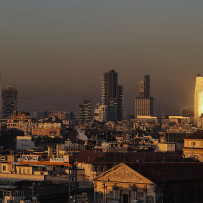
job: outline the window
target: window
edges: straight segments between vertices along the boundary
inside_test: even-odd
[[[6,171],[6,165],[3,165],[3,171]]]
[[[191,142],[191,146],[195,146],[195,142]]]
[[[144,197],[144,192],[138,192],[137,196],[139,200],[140,199],[143,199]]]

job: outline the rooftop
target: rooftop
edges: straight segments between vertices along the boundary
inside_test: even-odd
[[[186,135],[186,139],[203,139],[203,131],[197,131],[187,136]]]
[[[199,180],[203,180],[203,175],[202,170],[203,172],[203,163],[137,163],[135,164],[125,164],[128,166],[152,181],[156,183],[176,182],[181,181]]]

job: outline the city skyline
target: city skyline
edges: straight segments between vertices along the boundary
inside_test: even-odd
[[[52,99],[56,99],[56,103],[50,102],[43,104],[42,100],[40,98],[32,96],[32,93],[24,94],[22,92],[18,91],[18,104],[18,109],[21,111],[25,110],[32,111],[38,110],[42,111],[51,110],[61,110],[72,111],[76,113],[77,113],[79,103],[85,98],[91,98],[93,105],[92,107],[94,108],[98,102],[102,102],[102,96],[101,98],[102,90],[101,92],[102,86],[101,75],[100,78],[100,86],[97,93],[101,95],[94,95],[89,94],[89,96],[79,97],[77,96],[79,95],[73,95],[75,96],[71,99],[78,99],[78,103],[72,102],[75,104],[71,104],[71,102],[63,102],[67,100],[62,101],[57,101],[57,96],[51,95],[42,95],[43,99],[44,99],[48,96],[48,98]],[[170,115],[174,114],[179,115],[181,114],[181,110],[186,107],[193,108],[194,102],[194,98],[195,84],[195,76],[193,80],[194,85],[190,85],[194,87],[192,91],[190,96],[193,97],[189,99],[193,101],[191,101],[186,104],[181,106],[174,111],[173,106],[171,106],[172,110],[172,113],[166,110],[159,110],[164,107],[164,103],[159,105],[161,105],[160,109],[157,107],[159,102],[159,98],[155,98],[154,107],[154,115],[162,115],[166,114]],[[124,114],[128,112],[134,114],[134,98],[140,94],[140,83],[138,87],[138,85],[135,87],[136,91],[135,95],[130,97],[132,97],[132,100],[130,100],[126,101],[126,98],[124,100],[124,110],[123,112]],[[12,82],[11,82],[6,85],[5,81],[3,86],[2,84],[2,89],[7,87],[8,86],[14,86],[18,90],[18,86],[18,84],[13,85]],[[32,103],[37,100],[41,102],[42,103],[39,103],[44,105],[37,105]],[[125,92],[129,92],[126,89],[124,85],[123,85],[125,90],[124,93],[124,97],[126,97],[126,96]],[[156,95],[156,91],[152,89],[151,93]],[[82,95],[82,93],[83,92],[77,93]],[[143,81],[137,81],[137,83],[138,83]],[[127,107],[125,106],[129,104],[131,104]],[[65,96],[61,94],[60,96]],[[120,79],[122,79],[121,77],[120,75]],[[152,86],[153,89],[153,85],[149,85]]]
[[[203,202],[203,52],[203,0],[73,0],[8,0],[0,2],[0,151],[0,202],[36,203],[130,203],[134,202],[151,203],[192,203]]]
[[[203,1],[175,0],[136,1],[128,0],[124,2],[120,0],[105,1],[96,1],[89,0],[82,2],[60,0],[56,2],[52,0],[48,2],[39,0],[18,2],[11,0],[0,2],[0,21],[1,31],[0,69],[4,86],[8,84],[16,84],[20,98],[29,97],[30,101],[20,102],[21,106],[34,109],[61,109],[63,105],[69,105],[65,108],[77,110],[77,105],[85,98],[92,98],[93,105],[101,100],[101,85],[100,78],[103,73],[113,68],[120,74],[120,82],[125,88],[125,101],[124,106],[127,111],[133,112],[134,99],[138,92],[137,83],[143,75],[150,74],[153,81],[151,89],[155,102],[154,111],[160,114],[168,113],[179,114],[182,107],[193,106],[193,94],[196,74],[202,72],[202,39],[203,29],[201,25],[203,17],[202,9]]]

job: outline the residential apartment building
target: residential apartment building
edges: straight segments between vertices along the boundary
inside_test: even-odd
[[[10,119],[9,117],[7,120],[7,128],[10,129],[16,129],[24,132],[25,135],[31,135],[33,126],[34,125],[30,117],[25,115],[26,114],[20,113],[16,114],[12,114]]]

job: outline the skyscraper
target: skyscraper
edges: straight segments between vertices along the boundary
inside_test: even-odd
[[[150,75],[145,75],[144,78],[144,96],[146,97],[150,97]]]
[[[80,124],[84,124],[90,122],[92,120],[92,116],[91,111],[92,113],[91,104],[91,99],[87,99],[83,101],[85,102],[84,103],[79,105],[78,114],[78,121]]]
[[[142,116],[146,116],[153,115],[153,99],[154,98],[150,97],[150,75],[145,75],[144,77],[144,81],[140,81],[139,86],[139,91],[140,96],[135,98],[135,116],[139,116],[138,115]]]
[[[118,74],[114,71],[116,70],[111,70],[108,72],[104,73],[102,80],[102,105],[106,105],[109,106],[109,120],[114,121],[118,121],[122,120],[123,108],[123,87],[118,85]]]
[[[2,105],[2,118],[8,118],[12,115],[14,111],[17,111],[17,90],[13,87],[15,86],[8,86],[8,87],[4,89],[3,88],[1,93]]]
[[[200,117],[203,113],[203,76],[202,74],[198,74],[196,77],[195,93],[194,94],[194,121],[196,125]]]
[[[145,89],[144,81],[140,81],[139,86],[140,97],[144,97],[145,90],[144,87]]]

